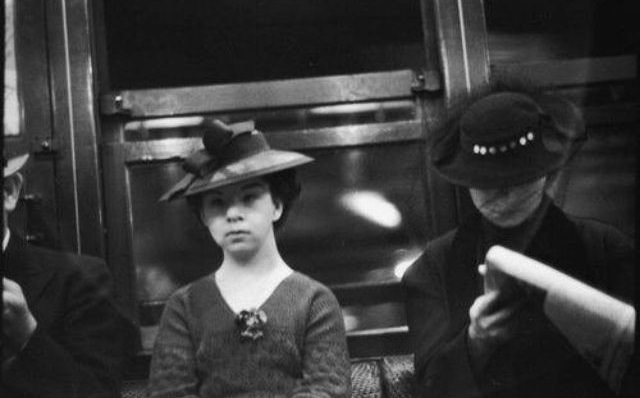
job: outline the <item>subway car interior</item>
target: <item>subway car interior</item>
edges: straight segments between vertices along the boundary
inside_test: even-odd
[[[473,208],[468,192],[449,183],[429,169],[425,143],[446,118],[448,107],[497,81],[523,81],[575,102],[584,114],[589,140],[555,180],[553,199],[567,213],[604,220],[636,238],[636,148],[640,127],[639,52],[638,22],[628,3],[591,0],[321,0],[183,0],[5,0],[5,88],[13,84],[14,99],[4,104],[18,108],[16,120],[5,121],[5,134],[22,138],[34,155],[24,171],[27,183],[10,225],[32,244],[101,257],[109,266],[116,299],[140,331],[125,374],[130,389],[141,389],[148,374],[149,361],[165,302],[175,290],[217,269],[222,253],[211,244],[210,236],[184,201],[159,202],[157,198],[185,174],[180,162],[199,147],[207,120],[218,119],[229,124],[252,119],[274,148],[299,151],[316,159],[298,171],[303,189],[283,229],[277,232],[280,251],[289,265],[330,287],[341,305],[352,363],[365,363],[367,371],[382,377],[384,364],[411,356],[400,279],[430,239],[454,228]]]

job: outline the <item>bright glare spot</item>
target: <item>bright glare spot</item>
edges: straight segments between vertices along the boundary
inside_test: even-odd
[[[157,129],[165,129],[186,127],[195,126],[202,124],[205,118],[201,116],[192,116],[190,117],[173,117],[152,119],[141,121],[135,121],[127,123],[125,127],[126,130],[136,130],[143,128],[150,130]]]
[[[348,193],[342,196],[340,202],[348,209],[359,216],[364,218],[374,223],[387,228],[396,228],[401,224],[402,216],[396,206],[390,202],[383,196],[379,193],[371,191],[359,191]]]
[[[406,250],[404,255],[399,259],[394,267],[394,273],[397,278],[401,279],[407,270],[417,259],[421,254],[423,250],[417,249]]]
[[[309,113],[320,115],[337,114],[348,114],[370,112],[374,111],[379,105],[377,104],[345,104],[341,105],[323,106],[312,108]]]
[[[352,331],[357,329],[359,325],[359,321],[357,316],[349,311],[345,311],[343,308],[343,318],[346,331]]]
[[[400,262],[394,267],[394,272],[395,276],[399,279],[401,279],[404,274],[411,265],[412,265],[413,261],[411,260],[404,260]]]

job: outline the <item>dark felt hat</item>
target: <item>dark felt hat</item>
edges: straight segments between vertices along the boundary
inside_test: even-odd
[[[514,92],[500,92],[484,96],[467,107],[457,119],[453,121],[438,139],[433,141],[429,147],[430,164],[439,174],[452,183],[468,187],[484,189],[500,188],[519,185],[540,178],[561,168],[586,139],[585,128],[581,113],[575,105],[561,98],[549,95],[532,95]]]
[[[215,119],[205,131],[203,138],[203,148],[190,155],[182,165],[188,174],[160,198],[161,201],[168,201],[181,197],[186,197],[203,193],[207,191],[256,177],[262,176],[298,166],[313,161],[311,157],[292,151],[275,150],[270,147],[263,134],[255,129],[253,121],[227,125]]]

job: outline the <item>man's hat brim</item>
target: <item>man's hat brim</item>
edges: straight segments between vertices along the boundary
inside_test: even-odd
[[[8,177],[14,174],[20,170],[26,163],[29,157],[28,153],[22,155],[16,156],[8,159],[3,169],[3,173],[4,177]]]

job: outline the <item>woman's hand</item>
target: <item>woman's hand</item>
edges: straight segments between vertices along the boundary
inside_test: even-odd
[[[468,349],[475,367],[482,367],[496,348],[512,338],[516,329],[514,320],[515,315],[526,302],[526,298],[516,293],[520,289],[513,289],[510,283],[500,283],[499,287],[494,285],[492,289],[488,289],[485,293],[477,298],[469,309],[470,324],[468,328]],[[485,277],[486,269],[481,266],[478,270]]]

